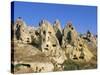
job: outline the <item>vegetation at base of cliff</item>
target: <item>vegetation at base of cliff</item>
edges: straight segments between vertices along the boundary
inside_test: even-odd
[[[68,60],[63,63],[64,64],[64,68],[65,72],[67,70],[77,70],[90,69],[96,69],[97,67],[97,63],[92,64],[91,62],[93,61],[87,63],[83,63],[77,62],[77,63],[71,60]]]

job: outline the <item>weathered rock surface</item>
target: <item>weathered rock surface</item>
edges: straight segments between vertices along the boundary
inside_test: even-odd
[[[94,56],[93,55],[91,51],[88,50],[90,49],[88,49],[86,44],[84,44],[84,40],[81,38],[79,36],[77,32],[73,26],[72,23],[68,23],[66,27],[64,28],[63,35],[62,43],[62,47],[65,48],[65,51],[67,55],[68,55],[70,59],[77,61],[83,61],[88,62],[90,60],[92,60],[90,59]]]
[[[59,44],[61,44],[62,38],[62,30],[61,25],[59,20],[56,20],[54,24],[54,28],[56,35],[57,38],[59,42]]]
[[[14,36],[15,34],[14,38],[20,42],[26,43],[30,43],[31,42],[31,38],[27,27],[25,22],[20,18],[18,18],[15,23],[14,26]]]
[[[96,39],[93,35],[93,34],[88,31],[86,35],[79,36],[79,35],[73,26],[72,23],[69,22],[65,27],[63,30],[61,27],[61,25],[59,20],[56,20],[54,24],[54,26],[49,22],[46,20],[42,20],[39,24],[38,28],[34,27],[27,26],[23,19],[19,17],[14,24],[13,22],[12,25],[12,58],[12,62],[11,60],[13,67],[14,65],[14,73],[20,73],[41,72],[59,71],[65,70],[63,69],[66,68],[65,64],[64,64],[65,62],[70,60],[76,63],[86,63],[91,62],[91,60],[95,62],[91,64],[96,64],[96,62],[97,61],[93,59],[95,58],[96,59],[97,40]]]

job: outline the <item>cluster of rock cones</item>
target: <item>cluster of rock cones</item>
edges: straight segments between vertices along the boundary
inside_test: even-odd
[[[73,70],[95,68],[97,67],[97,36],[95,36],[89,31],[85,34],[83,35],[82,33],[81,35],[78,33],[77,32],[73,26],[72,23],[69,22],[62,30],[61,25],[59,20],[56,20],[54,24],[53,25],[49,22],[47,20],[43,20],[40,22],[38,27],[33,27],[26,25],[26,24],[20,16],[16,21],[16,22],[11,24],[11,35],[12,33],[11,42],[12,42],[11,47],[11,56],[12,54],[11,61],[12,73],[22,73],[39,72],[45,72],[56,71]]]

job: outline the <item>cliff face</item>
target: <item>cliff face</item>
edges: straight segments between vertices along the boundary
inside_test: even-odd
[[[65,70],[66,66],[63,65],[67,64],[65,62],[70,60],[71,61],[77,63],[89,63],[91,60],[95,62],[94,64],[96,65],[96,60],[92,60],[92,58],[96,58],[96,54],[97,44],[96,38],[88,31],[86,35],[79,36],[79,35],[73,26],[72,23],[68,23],[63,30],[61,27],[61,25],[59,20],[56,20],[53,26],[50,22],[46,21],[48,20],[43,20],[39,23],[39,27],[38,28],[27,26],[25,22],[20,18],[18,18],[14,24],[14,26],[12,23],[12,54],[14,54],[14,58],[12,61],[12,65],[14,65],[14,73],[22,73],[24,69],[28,71],[25,72],[41,72],[56,71]],[[91,47],[92,45],[92,49]],[[18,66],[19,65],[21,66]]]

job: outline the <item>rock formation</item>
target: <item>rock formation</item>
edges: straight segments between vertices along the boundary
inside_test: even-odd
[[[64,49],[65,47],[66,54],[69,55],[69,58],[74,60],[77,61],[75,60],[80,61],[80,60],[83,61],[81,60],[86,61],[88,62],[93,56],[91,52],[89,51],[87,47],[84,43],[84,42],[79,36],[77,32],[73,26],[72,23],[68,23],[66,27],[64,28],[63,33],[62,46]]]
[[[62,30],[61,25],[59,20],[56,20],[54,24],[54,28],[56,35],[56,36],[58,40],[60,45],[61,45],[62,37]]]
[[[14,27],[14,33],[15,37],[14,38],[19,41],[25,43],[30,43],[31,42],[31,38],[28,30],[25,22],[19,17],[16,21]]]
[[[20,16],[16,21],[15,23],[12,23],[11,27],[12,37],[11,42],[12,40],[12,62],[11,60],[14,69],[13,73],[19,73],[28,72],[26,73],[33,72],[41,72],[58,71],[62,71],[67,66],[64,66],[66,61],[70,61],[70,60],[76,63],[86,63],[90,62],[93,57],[96,57],[96,53],[97,45],[96,38],[88,31],[86,35],[79,36],[79,35],[75,29],[71,22],[67,23],[67,24],[63,30],[61,27],[61,25],[59,20],[56,20],[53,25],[49,22],[46,20],[44,20],[40,21],[38,28],[34,27],[27,26],[23,19]],[[92,49],[96,49],[95,50],[94,54],[91,49],[91,45],[92,45]],[[96,63],[96,60],[92,60],[95,61]],[[27,71],[24,71],[25,70]]]

